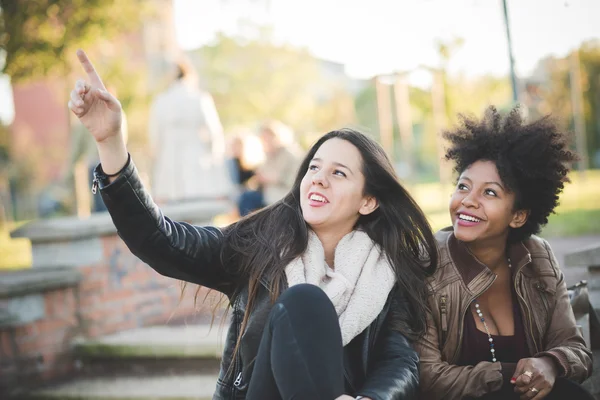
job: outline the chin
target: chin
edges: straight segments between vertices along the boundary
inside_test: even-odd
[[[458,233],[455,231],[454,235],[459,241],[467,243],[472,242],[477,238],[472,235],[466,235]]]
[[[308,215],[305,214],[304,217],[305,222],[312,228],[321,225],[325,222],[322,218],[318,218],[314,216]]]
[[[459,227],[454,226],[454,236],[459,240],[463,242],[471,242],[475,240],[476,240],[478,235],[474,234],[474,232],[465,232],[464,228],[459,226]]]

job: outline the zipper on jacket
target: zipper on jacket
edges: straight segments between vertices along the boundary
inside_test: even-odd
[[[243,372],[241,366],[242,362],[241,361],[241,344],[236,354],[232,361],[233,367],[232,373],[235,374],[239,367],[239,372],[236,377],[233,383],[234,389],[236,391],[238,391],[242,384],[243,376]],[[236,321],[236,340],[239,340],[240,332],[240,325],[241,321]],[[237,298],[234,307],[240,307],[239,306],[240,298]],[[240,311],[238,308],[238,312]]]
[[[96,195],[99,185],[99,181],[97,176],[94,176],[92,184],[92,189],[91,187],[92,194]]]
[[[522,309],[525,308],[527,312],[531,341],[532,339],[535,349],[535,353],[539,352],[538,346],[536,342],[533,328],[532,315],[531,311],[528,306],[527,303],[517,287],[517,279],[515,279],[514,286],[515,291],[520,299],[521,299],[521,303]]]
[[[466,307],[464,307],[460,315],[461,320],[459,326],[459,339],[457,343],[456,349],[451,362],[454,363],[461,349],[462,342],[462,338],[464,333],[464,320],[466,313],[474,299],[479,296],[492,286],[498,276],[494,275],[492,281],[484,288],[480,291],[467,302]]]
[[[242,382],[242,372],[240,371],[236,378],[234,382],[234,386],[237,388],[239,388],[241,386]]]
[[[439,307],[441,316],[442,334],[442,346],[445,342],[445,341],[447,334],[447,294],[446,296],[445,294],[440,297],[439,302]]]

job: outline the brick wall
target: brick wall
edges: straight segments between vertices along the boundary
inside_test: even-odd
[[[132,255],[123,242],[116,236],[102,238],[104,259],[101,263],[81,267],[83,279],[79,287],[79,300],[81,317],[85,335],[92,338],[131,328],[166,323],[170,321],[176,322],[187,318],[189,322],[204,317],[210,312],[207,306],[200,304],[198,310],[194,309],[194,294],[197,287],[189,284],[182,299],[182,282],[162,276]]]
[[[180,281],[161,276],[134,256],[116,235],[99,237],[104,254],[100,262],[76,267],[83,277],[78,285],[7,299],[0,299],[0,308],[9,308],[7,302],[18,302],[30,312],[30,321],[11,328],[0,328],[0,394],[3,386],[19,384],[29,386],[45,381],[59,379],[73,372],[75,365],[71,352],[72,343],[75,338],[94,338],[124,330],[151,325],[183,322],[192,323],[207,319],[212,311],[209,305],[216,296],[210,296],[207,302],[201,303],[208,290],[202,289],[198,297],[198,307],[194,306],[195,285],[188,285],[182,299],[181,295],[182,285]],[[24,303],[23,299],[31,299],[29,307]]]
[[[0,393],[2,393],[2,387],[30,385],[64,375],[72,371],[72,362],[69,352],[71,340],[79,333],[79,325],[77,319],[76,292],[75,288],[64,288],[26,296],[32,299],[39,296],[43,309],[43,314],[41,318],[15,327],[0,329],[1,358],[0,365]]]

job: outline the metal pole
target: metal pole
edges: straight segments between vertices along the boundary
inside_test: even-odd
[[[407,166],[407,175],[411,176],[415,173],[414,156],[414,140],[413,125],[411,115],[411,109],[408,83],[406,81],[406,77],[400,74],[396,78],[393,89],[396,108],[396,116],[401,138],[401,153]]]
[[[585,171],[589,166],[586,136],[586,132],[585,119],[583,107],[583,97],[579,55],[578,50],[574,50],[569,58],[570,84],[571,103],[576,137],[576,147],[580,160],[578,164],[580,172]]]
[[[383,77],[378,76],[374,78],[375,82],[377,101],[377,107],[379,130],[382,146],[389,155],[390,159],[394,160],[393,125],[391,109],[390,88],[389,86],[382,82]]]
[[[439,163],[439,174],[442,190],[444,190],[446,185],[451,181],[452,167],[444,158],[444,152],[443,131],[446,125],[446,108],[444,84],[444,73],[440,70],[432,70],[431,72],[433,77],[432,88],[432,103],[433,119],[436,132],[436,139]]]
[[[516,75],[514,65],[514,60],[512,48],[512,42],[511,38],[509,22],[507,6],[506,0],[502,0],[503,6],[504,16],[504,20],[506,32],[508,47],[509,56],[510,64],[510,70],[512,87],[513,95],[513,102],[516,104],[518,101],[518,88]]]

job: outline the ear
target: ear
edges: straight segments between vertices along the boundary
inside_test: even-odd
[[[530,212],[529,210],[517,210],[513,215],[511,222],[509,224],[510,227],[515,229],[518,228],[522,227],[526,222],[529,216]]]
[[[363,202],[358,212],[362,215],[367,215],[371,213],[376,210],[379,206],[379,204],[376,198],[372,196],[368,196],[363,199]]]

